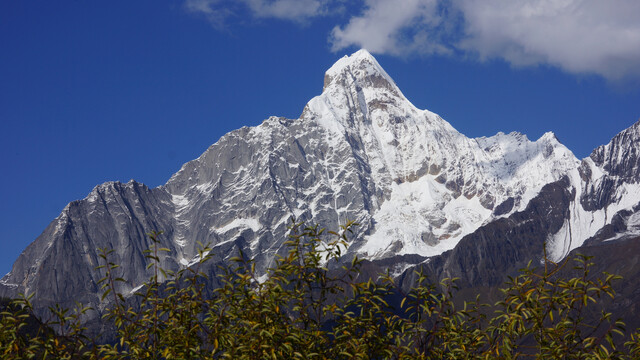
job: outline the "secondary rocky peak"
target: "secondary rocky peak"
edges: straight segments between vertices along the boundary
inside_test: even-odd
[[[640,182],[640,119],[635,124],[624,130],[615,136],[607,145],[603,145],[595,149],[590,156],[594,163],[603,169],[611,175],[618,176],[634,182]]]
[[[559,141],[557,137],[554,132],[550,131],[546,132],[540,137],[540,140],[550,142],[559,143]]]

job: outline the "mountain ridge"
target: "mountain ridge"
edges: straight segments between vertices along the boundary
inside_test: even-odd
[[[347,257],[355,255],[374,261],[398,258],[394,273],[399,276],[410,267],[455,250],[460,242],[468,243],[488,226],[508,232],[512,228],[498,226],[516,215],[527,219],[531,201],[545,196],[541,189],[553,184],[567,192],[556,220],[560,222],[542,231],[535,241],[549,241],[552,257],[560,259],[613,221],[608,212],[632,211],[624,219],[624,229],[635,228],[634,205],[640,200],[628,195],[640,181],[637,169],[637,123],[584,160],[579,160],[549,132],[532,142],[523,133],[499,133],[491,137],[467,138],[437,114],[414,107],[370,53],[363,50],[339,60],[325,74],[323,92],[309,101],[298,120],[271,116],[259,126],[238,128],[222,137],[197,158],[184,164],[164,185],[151,189],[137,182],[109,182],[96,186],[85,199],[72,202],[19,257],[11,271],[0,280],[0,296],[15,296],[19,293],[35,294],[35,304],[41,308],[57,303],[72,305],[77,299],[92,305],[100,304],[97,283],[99,278],[97,248],[115,248],[114,259],[129,282],[118,286],[123,293],[129,293],[150,277],[143,251],[151,244],[144,234],[152,230],[164,230],[160,244],[170,250],[159,263],[170,271],[190,266],[198,254],[199,244],[211,244],[212,264],[223,262],[240,249],[255,261],[259,275],[272,265],[276,256],[284,253],[289,218],[316,222],[327,228],[336,229],[348,219],[361,223],[346,251]],[[538,253],[541,243],[522,253],[527,256]],[[443,268],[442,273],[456,273]]]

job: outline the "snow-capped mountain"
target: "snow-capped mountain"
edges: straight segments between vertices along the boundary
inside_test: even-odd
[[[595,256],[596,273],[600,270],[625,275],[625,285],[632,287],[617,300],[619,315],[632,304],[637,304],[632,312],[625,315],[634,323],[640,326],[640,269],[637,265],[640,261],[640,255],[637,251],[640,234],[640,120],[633,125],[615,136],[609,144],[598,147],[589,157],[582,160],[577,168],[571,169],[559,180],[545,185],[528,203],[525,209],[489,222],[461,239],[453,250],[428,259],[420,265],[432,279],[460,277],[463,286],[481,288],[501,285],[505,278],[505,274],[514,274],[530,262],[542,262],[546,253],[548,259],[558,262],[573,253],[580,253]],[[409,287],[415,279],[411,271],[405,271],[402,281],[405,287]]]
[[[129,281],[120,290],[129,293],[150,277],[143,251],[151,244],[144,234],[155,229],[165,231],[159,241],[171,251],[163,256],[162,265],[171,271],[192,265],[198,254],[199,244],[211,244],[214,264],[236,255],[238,249],[256,260],[257,271],[264,273],[284,247],[290,217],[313,221],[333,230],[350,219],[360,224],[347,250],[347,259],[355,255],[374,261],[386,261],[398,275],[412,264],[429,263],[439,273],[466,272],[464,268],[441,265],[461,254],[468,257],[472,247],[484,253],[503,248],[505,264],[527,256],[539,256],[543,243],[548,242],[554,258],[560,258],[612,223],[613,216],[626,210],[625,229],[615,233],[617,237],[638,230],[640,219],[632,208],[639,203],[639,123],[624,131],[608,145],[596,149],[590,158],[580,161],[549,132],[534,142],[518,132],[474,139],[463,136],[437,114],[414,107],[369,52],[362,50],[339,60],[326,72],[323,93],[309,101],[299,119],[269,118],[257,127],[245,127],[226,134],[196,159],[185,164],[165,185],[152,189],[133,181],[127,183],[111,182],[96,186],[85,199],[72,202],[17,259],[11,272],[0,279],[0,296],[35,294],[34,303],[41,308],[56,302],[68,307],[78,300],[98,308],[100,296],[97,281],[103,276],[97,269],[99,248],[114,248],[113,258]],[[487,244],[486,234],[506,231],[509,247],[481,248]],[[539,232],[534,237],[512,231],[523,224],[535,224]],[[519,245],[522,238],[532,242],[533,247]],[[492,262],[499,261],[500,252],[492,255]],[[479,254],[475,260],[476,265],[486,258]],[[499,278],[501,266],[492,269]]]
[[[363,168],[358,175],[371,181],[370,211],[365,215],[371,233],[354,246],[354,250],[369,258],[378,258],[401,254],[436,255],[453,248],[460,239],[490,219],[522,209],[543,185],[558,179],[570,169],[575,168],[579,162],[567,148],[560,144],[552,133],[548,133],[533,143],[520,133],[500,134],[487,138],[471,139],[461,134],[438,115],[426,110],[419,110],[407,100],[391,79],[370,54],[362,50],[349,57],[343,58],[326,72],[324,93],[308,102],[300,120],[307,123],[316,122],[327,131],[327,143],[333,150],[354,154],[345,161],[341,160],[330,164],[334,172],[341,173]]]

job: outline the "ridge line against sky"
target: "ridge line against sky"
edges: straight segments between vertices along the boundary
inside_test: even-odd
[[[39,235],[69,202],[84,198],[94,186],[104,182],[136,180],[152,187],[162,185],[185,163],[196,158],[224,134],[244,126],[256,126],[271,115],[298,118],[306,103],[322,91],[324,72],[341,57],[364,47],[371,52],[414,106],[436,112],[467,137],[493,136],[496,132],[521,131],[533,141],[549,130],[580,159],[639,119],[640,111],[640,1],[632,0],[346,0],[150,0],[95,2],[31,0],[0,2],[0,150],[3,175],[0,182],[0,276],[8,271],[20,252]]]

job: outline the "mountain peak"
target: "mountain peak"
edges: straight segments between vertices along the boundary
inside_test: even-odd
[[[362,49],[349,56],[345,56],[337,61],[325,73],[323,93],[308,102],[300,117],[309,120],[314,120],[326,128],[342,133],[347,129],[358,129],[363,124],[371,124],[372,119],[376,118],[390,127],[408,117],[410,113],[415,115],[419,112],[404,96],[393,80],[367,50]]]
[[[379,87],[396,88],[395,83],[372,55],[365,49],[361,49],[349,56],[346,55],[340,59],[330,68],[325,72],[324,89],[333,84],[345,83],[345,80],[357,81],[361,83],[361,86],[367,84],[374,87]]]

